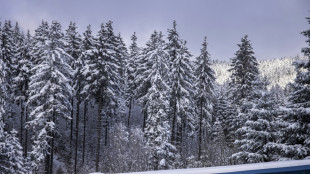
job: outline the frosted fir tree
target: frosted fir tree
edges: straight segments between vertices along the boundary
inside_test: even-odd
[[[25,129],[25,124],[23,123],[28,121],[27,103],[29,95],[28,91],[29,89],[29,85],[31,73],[31,71],[30,71],[33,66],[31,60],[31,54],[30,52],[32,44],[32,38],[29,31],[28,32],[25,38],[25,36],[21,34],[20,40],[18,42],[18,48],[16,56],[17,60],[17,64],[16,66],[17,68],[16,75],[13,79],[13,84],[12,86],[14,91],[15,101],[20,107],[21,108],[20,127],[20,141],[23,142],[23,138],[24,138],[23,134],[25,131],[25,139],[24,144],[25,156],[27,156],[28,137],[28,133]]]
[[[3,69],[3,70],[5,74],[5,81],[1,84],[6,86],[7,94],[8,94],[6,100],[7,100],[5,108],[7,108],[6,111],[6,115],[4,116],[11,117],[12,117],[14,113],[14,109],[13,107],[14,101],[14,97],[13,84],[11,79],[16,75],[16,53],[17,49],[16,45],[14,41],[14,30],[13,28],[10,20],[6,20],[3,27],[2,32],[1,38],[2,42],[0,49],[2,49],[2,56],[1,58],[4,64]]]
[[[173,23],[173,29],[168,29],[168,41],[166,49],[170,56],[169,62],[171,75],[171,79],[169,83],[172,90],[170,102],[171,106],[172,127],[171,125],[172,133],[171,140],[177,147],[181,149],[183,137],[187,134],[193,134],[194,124],[195,120],[193,112],[193,87],[192,85],[194,81],[193,72],[189,59],[192,56],[188,50],[186,46],[186,42],[181,40],[176,29],[176,20]]]
[[[5,138],[6,140],[5,145],[3,151],[6,152],[7,156],[7,158],[6,156],[7,161],[3,162],[7,164],[7,173],[10,174],[26,174],[27,172],[27,170],[25,168],[25,160],[23,156],[23,149],[19,142],[19,139],[16,137],[17,133],[15,130],[13,130],[8,134],[7,134]]]
[[[40,26],[35,30],[35,33],[33,38],[33,42],[31,48],[32,48],[30,52],[31,56],[31,62],[35,65],[40,64],[42,60],[41,57],[44,56],[44,51],[43,47],[48,39],[49,35],[49,25],[47,22],[43,21],[42,21]]]
[[[122,117],[125,116],[127,106],[126,105],[126,98],[125,94],[126,86],[126,74],[125,76],[126,70],[126,64],[129,55],[128,52],[126,45],[123,40],[120,33],[116,36],[115,35],[116,52],[116,56],[117,62],[119,66],[118,72],[119,76],[119,86],[120,84],[119,91],[119,96],[117,96],[118,103],[118,107],[116,111],[116,115],[118,115]]]
[[[114,33],[114,30],[112,26],[113,21],[110,21],[106,23],[106,33],[101,33],[97,35],[99,36],[98,43],[98,48],[97,48],[102,55],[104,59],[105,63],[105,79],[106,79],[104,87],[106,88],[104,91],[104,100],[106,116],[110,117],[115,116],[117,115],[116,111],[119,106],[119,99],[121,92],[122,94],[121,81],[121,73],[122,69],[121,65],[124,58],[119,56],[118,55],[118,43],[117,38]],[[116,119],[114,118],[116,117],[112,118],[110,119]]]
[[[76,99],[76,112],[75,121],[76,125],[75,134],[75,145],[74,166],[74,171],[76,174],[77,170],[77,154],[78,146],[79,124],[80,116],[79,118],[80,112],[80,105],[82,102],[82,98],[80,94],[83,87],[82,84],[84,79],[82,74],[83,62],[80,56],[82,51],[81,48],[81,41],[82,41],[81,37],[76,30],[77,30],[76,24],[72,22],[71,21],[68,28],[66,31],[65,37],[65,41],[67,42],[65,46],[65,51],[73,58],[70,64],[73,70],[74,70],[73,74],[72,85],[74,89],[75,93],[72,97],[71,100],[72,109],[71,112],[71,119],[70,140],[72,140],[73,128],[73,112],[74,96]]]
[[[71,105],[69,99],[73,94],[73,89],[70,83],[71,83],[72,69],[68,63],[72,60],[71,56],[64,51],[65,40],[63,39],[64,35],[61,31],[61,25],[57,21],[53,21],[50,28],[49,28],[47,37],[44,42],[37,41],[38,47],[41,57],[38,57],[37,63],[32,69],[32,74],[29,86],[29,94],[30,96],[28,102],[31,108],[30,116],[30,120],[28,123],[28,127],[32,129],[35,133],[33,138],[34,140],[31,155],[36,165],[33,167],[37,168],[40,163],[45,159],[45,171],[51,173],[53,168],[54,136],[57,127],[56,123],[59,118],[72,119],[68,113],[70,113]]]
[[[137,45],[137,37],[135,32],[131,37],[132,42],[130,46],[129,47],[129,55],[127,60],[126,71],[126,87],[125,91],[126,99],[126,105],[127,105],[129,109],[128,114],[128,118],[127,125],[129,126],[130,124],[131,112],[134,101],[134,99],[136,95],[136,88],[137,84],[135,82],[135,74],[137,67],[137,60],[140,53],[140,49]]]
[[[215,148],[215,153],[214,151],[215,155],[216,153],[214,161],[211,162],[214,164],[219,165],[221,166],[225,164],[228,164],[228,158],[229,160],[228,154],[229,150],[230,150],[223,131],[222,122],[217,118],[212,126],[212,142]],[[206,161],[204,161],[205,164],[209,162],[209,160],[207,157]]]
[[[199,115],[198,124],[199,124],[198,139],[198,159],[199,161],[201,156],[202,150],[202,131],[211,126],[210,124],[212,121],[212,110],[213,104],[212,100],[214,95],[214,90],[213,92],[215,80],[214,73],[214,72],[211,68],[210,56],[207,50],[207,44],[206,37],[205,37],[203,42],[200,56],[196,58],[195,65],[195,74],[196,80],[195,85],[196,95],[196,104]]]
[[[169,68],[168,61],[169,55],[164,49],[164,42],[162,34],[155,31],[151,36],[151,37],[147,44],[147,48],[144,49],[145,60],[147,60],[146,65],[139,65],[144,67],[149,66],[151,67],[148,70],[143,72],[137,79],[143,79],[144,85],[143,83],[139,83],[138,89],[144,88],[145,86],[149,86],[146,93],[138,99],[141,104],[145,104],[143,106],[147,114],[145,126],[145,136],[147,140],[147,144],[151,149],[152,153],[149,162],[149,169],[154,170],[172,168],[175,148],[169,142],[170,134],[170,130],[168,122],[168,117],[169,99],[170,89],[168,83],[169,72]]]
[[[231,99],[237,104],[242,105],[242,103],[245,103],[253,98],[256,86],[255,85],[259,77],[258,63],[254,55],[253,49],[247,35],[241,39],[241,44],[238,44],[239,50],[235,53],[236,57],[232,58],[231,61],[231,68],[228,70],[232,73],[230,77],[231,81],[229,85],[231,89]]]
[[[65,40],[67,43],[65,46],[65,51],[70,55],[71,55],[74,60],[77,60],[81,54],[81,42],[82,40],[80,35],[77,31],[77,27],[78,28],[74,22],[70,22],[70,23],[67,30],[66,29]],[[72,61],[72,67],[74,67],[74,61]]]
[[[272,151],[268,151],[268,147],[267,144],[276,142],[277,138],[275,135],[277,127],[274,124],[276,120],[277,112],[277,108],[275,102],[272,98],[271,93],[267,92],[263,92],[255,107],[251,109],[247,115],[247,120],[244,125],[244,126],[240,128],[236,131],[237,137],[235,144],[240,151],[232,155],[232,158],[236,160],[241,163],[253,163],[273,161]]]
[[[282,141],[281,141],[284,145],[281,146],[282,150],[282,155],[284,158],[295,159],[302,159],[310,156],[310,132],[308,127],[310,123],[309,119],[310,97],[310,92],[309,88],[310,82],[310,29],[305,30],[301,33],[307,38],[308,47],[302,48],[302,51],[307,59],[303,60],[296,61],[292,64],[296,67],[297,74],[294,82],[289,84],[291,91],[288,101],[287,108],[285,109],[286,113],[283,117],[284,122],[287,126],[282,130]],[[308,23],[310,24],[310,18],[307,16]]]
[[[7,92],[5,89],[6,85],[2,85],[5,80],[5,71],[2,71],[4,67],[4,63],[0,58],[0,113],[0,159],[1,163],[0,164],[0,171],[5,173],[12,174],[24,174],[28,172],[25,168],[25,160],[23,157],[23,152],[22,147],[19,142],[19,140],[16,136],[17,132],[13,130],[9,133],[7,133],[4,129],[4,120],[3,116],[5,115],[4,105],[5,107],[5,98],[7,98]],[[0,53],[1,55],[1,50]]]
[[[178,53],[181,47],[181,40],[179,36],[178,32],[176,28],[177,25],[175,19],[173,22],[173,27],[172,29],[168,29],[168,38],[167,36],[168,41],[167,46],[166,48],[169,53],[170,57],[169,62],[170,71],[172,67],[172,64],[177,57],[179,53]]]
[[[4,64],[3,70],[4,70],[6,75],[4,76],[7,78],[5,84],[10,93],[12,93],[11,82],[13,82],[9,79],[13,78],[13,77],[15,70],[14,64],[15,62],[15,52],[16,50],[13,37],[13,29],[11,23],[11,21],[5,21],[2,31],[1,40],[2,40],[1,47],[2,52],[2,56],[1,58]]]
[[[95,57],[96,56],[92,53],[95,48],[95,40],[92,35],[91,25],[88,25],[86,30],[83,34],[84,38],[83,38],[81,46],[81,50],[82,50],[80,58],[78,60],[83,63],[83,68],[81,69],[83,81],[82,85],[83,87],[80,93],[84,101],[83,118],[83,138],[82,142],[83,146],[82,151],[82,163],[83,165],[85,161],[86,141],[86,133],[87,135],[86,129],[87,121],[86,123],[87,117],[88,105],[91,95],[87,95],[89,94],[87,90],[85,92],[84,87],[86,86],[87,82],[86,75],[88,75],[87,70],[88,72],[88,66],[92,61]]]
[[[103,23],[98,33],[98,37],[95,43],[95,48],[87,51],[87,55],[89,58],[86,65],[83,69],[83,75],[85,76],[87,84],[81,93],[88,94],[88,98],[95,98],[95,100],[98,105],[97,141],[96,156],[96,171],[100,170],[99,169],[99,164],[100,142],[101,122],[103,121],[107,123],[116,115],[116,110],[118,106],[118,97],[121,91],[120,86],[120,81],[119,70],[120,68],[118,60],[116,56],[116,39],[113,30],[112,25],[112,21],[108,22],[106,28]],[[105,144],[107,141],[107,135],[105,138]],[[107,132],[107,125],[106,127],[106,134]]]

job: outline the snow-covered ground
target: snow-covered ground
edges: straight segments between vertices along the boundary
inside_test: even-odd
[[[141,172],[137,172],[131,174],[214,174],[230,172],[236,172],[243,171],[267,169],[282,168],[292,167],[301,166],[309,166],[308,169],[310,169],[310,160],[294,160],[290,161],[284,161],[274,162],[258,163],[252,164],[238,165],[224,166],[218,167],[198,168],[185,169],[169,170],[153,171]],[[101,173],[90,173],[93,174],[103,174]],[[130,174],[128,173],[122,173],[125,174]]]

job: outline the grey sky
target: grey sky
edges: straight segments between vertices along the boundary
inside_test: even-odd
[[[231,57],[233,57],[242,36],[248,34],[255,52],[258,59],[277,58],[289,56],[301,55],[300,49],[306,46],[305,39],[300,32],[310,27],[304,17],[310,16],[310,0],[151,0],[81,0],[26,0],[22,1],[12,0],[0,0],[0,16],[1,20],[8,19],[19,22],[20,26],[33,31],[40,24],[42,19],[49,21],[56,19],[62,23],[63,29],[66,29],[70,21],[76,22],[80,32],[84,32],[88,24],[92,25],[94,35],[96,34],[101,23],[109,20],[113,20],[116,33],[120,31],[127,45],[130,43],[130,36],[133,32],[137,32],[139,46],[144,46],[150,35],[154,30],[163,31],[165,35],[168,28],[172,28],[172,22],[175,18],[181,38],[187,40],[190,51],[196,56],[199,54],[204,35],[208,37],[208,49],[213,59],[227,60]]]

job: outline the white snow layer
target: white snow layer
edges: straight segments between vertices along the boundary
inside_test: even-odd
[[[270,162],[260,163],[250,164],[238,165],[222,166],[218,167],[198,168],[185,169],[167,170],[152,171],[140,172],[136,172],[130,174],[212,174],[230,172],[234,172],[252,170],[268,169],[277,168],[292,167],[299,166],[310,165],[310,160],[290,160],[288,161],[284,161]],[[104,174],[102,173],[89,173],[92,174]],[[131,173],[122,173],[125,174],[129,174]]]

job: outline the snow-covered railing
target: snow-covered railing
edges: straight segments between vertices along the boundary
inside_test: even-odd
[[[198,168],[182,169],[170,170],[150,171],[144,172],[140,172],[130,173],[133,174],[263,174],[261,173],[270,174],[272,173],[277,174],[309,174],[310,172],[310,160],[294,160],[290,161],[286,161],[270,162],[262,163],[248,164],[240,165],[222,166],[218,167]]]

